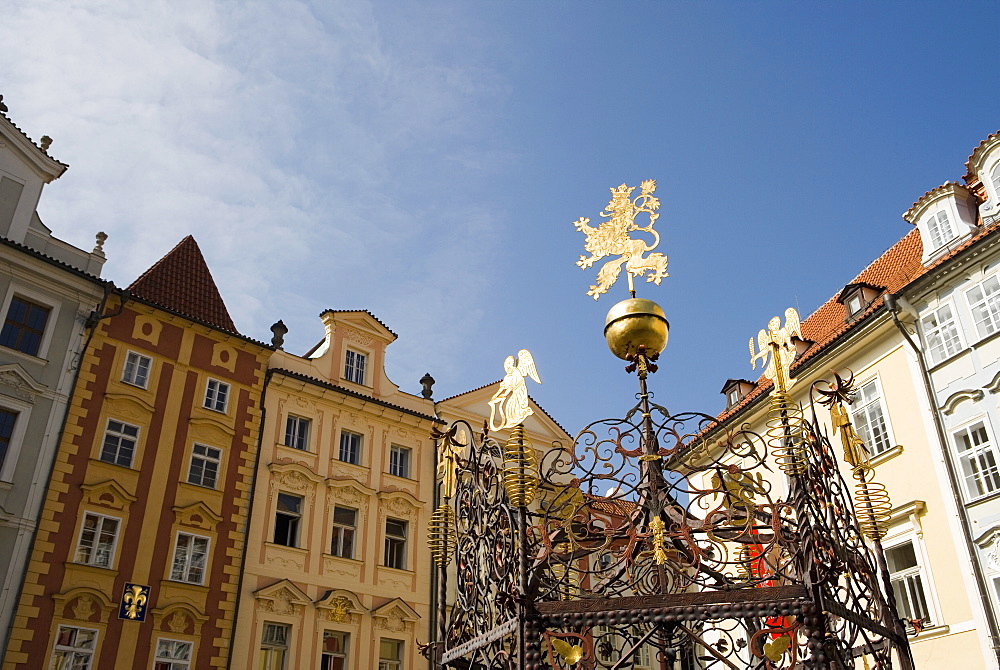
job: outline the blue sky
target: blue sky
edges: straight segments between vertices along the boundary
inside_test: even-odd
[[[584,241],[571,223],[582,215],[596,219],[613,186],[656,178],[662,204],[659,228],[672,273],[659,287],[641,283],[638,295],[659,301],[671,321],[671,340],[651,388],[671,410],[720,411],[725,379],[756,376],[748,364],[747,339],[789,305],[805,317],[910,229],[900,216],[924,191],[964,175],[964,162],[978,142],[1000,127],[993,91],[998,66],[994,3],[588,2],[326,2],[97,1],[12,0],[0,29],[7,64],[0,85],[10,115],[30,136],[52,135],[52,154],[72,167],[44,192],[39,212],[58,236],[89,249],[98,230],[108,232],[106,276],[125,286],[187,233],[196,235],[240,331],[264,341],[279,317],[291,328],[285,348],[301,354],[323,335],[317,314],[325,308],[368,308],[400,335],[388,353],[389,377],[410,393],[427,370],[437,379],[437,398],[500,379],[503,359],[523,347],[532,350],[543,382],[531,394],[572,433],[589,420],[622,414],[634,400],[635,383],[607,351],[601,334],[605,312],[625,295],[624,281],[596,303],[585,294],[595,275],[574,266]]]

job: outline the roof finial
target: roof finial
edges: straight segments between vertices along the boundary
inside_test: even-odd
[[[43,135],[40,140],[40,146],[43,151],[47,152],[53,141],[51,137],[47,135]]]
[[[287,334],[288,330],[287,326],[283,322],[283,320],[279,320],[270,327],[273,336],[270,343],[278,349],[281,349],[284,342],[284,335]]]
[[[96,243],[94,248],[91,253],[99,256],[104,257],[103,246],[109,235],[102,231],[96,234]]]
[[[431,399],[433,393],[432,388],[436,380],[428,373],[427,373],[418,381],[422,386],[422,390],[421,395],[427,399]]]

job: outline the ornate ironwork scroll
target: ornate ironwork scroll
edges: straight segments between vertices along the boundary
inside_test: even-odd
[[[538,488],[534,503],[518,506],[503,491],[504,440],[462,424],[452,427],[471,436],[458,464],[453,498],[457,539],[455,564],[441,573],[453,595],[441,607],[441,635],[436,644],[438,667],[524,669],[615,668],[779,670],[798,668],[912,668],[905,632],[897,618],[879,546],[867,545],[835,452],[814,411],[797,434],[807,447],[803,469],[789,476],[777,469],[768,437],[746,429],[725,430],[710,416],[698,413],[673,414],[651,401],[642,373],[639,404],[622,418],[597,421],[581,431],[572,445],[552,445],[537,457]],[[634,368],[649,371],[650,362],[642,360]]]

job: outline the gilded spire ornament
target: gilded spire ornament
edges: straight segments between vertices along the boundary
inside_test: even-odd
[[[489,400],[490,410],[489,426],[493,432],[517,426],[533,413],[530,407],[525,377],[529,377],[537,383],[541,382],[531,354],[527,349],[521,349],[516,356],[508,356],[504,363],[505,375],[496,394]]]
[[[635,297],[634,278],[650,273],[646,280],[659,285],[662,279],[667,276],[667,256],[660,253],[645,254],[658,246],[660,239],[653,226],[660,215],[656,212],[661,203],[653,194],[656,188],[655,179],[641,182],[641,193],[634,199],[630,198],[635,187],[629,187],[625,184],[610,189],[612,196],[606,209],[599,214],[607,220],[600,223],[596,228],[589,225],[590,219],[582,216],[573,225],[586,236],[585,249],[591,256],[582,256],[575,264],[584,269],[590,268],[597,261],[609,256],[618,256],[603,264],[598,272],[597,281],[587,293],[596,300],[616,282],[624,265],[628,280],[630,294]],[[643,239],[632,239],[629,234],[636,231],[652,235],[652,244]],[[650,222],[645,226],[636,225],[635,218],[641,213],[648,214]]]
[[[799,315],[794,308],[786,308],[785,313],[785,324],[782,328],[780,317],[775,316],[769,322],[767,329],[760,329],[757,338],[759,351],[755,351],[753,338],[750,338],[749,345],[752,367],[756,370],[758,358],[762,363],[765,367],[764,376],[773,382],[778,392],[786,392],[795,382],[790,376],[790,367],[796,355],[796,350],[792,337],[802,337]]]

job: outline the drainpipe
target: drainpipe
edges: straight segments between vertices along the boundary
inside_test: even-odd
[[[253,505],[256,491],[258,470],[265,429],[266,410],[265,406],[266,394],[272,375],[272,369],[266,369],[260,397],[260,418],[258,439],[254,456],[254,463],[251,475],[249,494],[247,504],[247,514],[244,527],[244,538],[243,549],[240,560],[237,588],[233,614],[233,622],[231,627],[229,648],[226,665],[227,670],[232,668],[233,647],[236,637],[246,565],[247,553],[249,549],[249,533],[252,519]]]
[[[978,593],[989,629],[990,645],[996,656],[996,660],[1000,665],[1000,647],[997,643],[1000,638],[996,616],[989,598],[987,584],[979,561],[978,550],[972,541],[971,524],[964,503],[961,498],[957,469],[952,457],[942,419],[936,401],[936,395],[922,350],[914,341],[898,318],[897,296],[887,293],[882,300],[888,309],[896,326],[915,353],[921,373],[925,393],[931,406],[931,412],[949,480],[952,495],[957,509],[965,544],[970,557]]]

